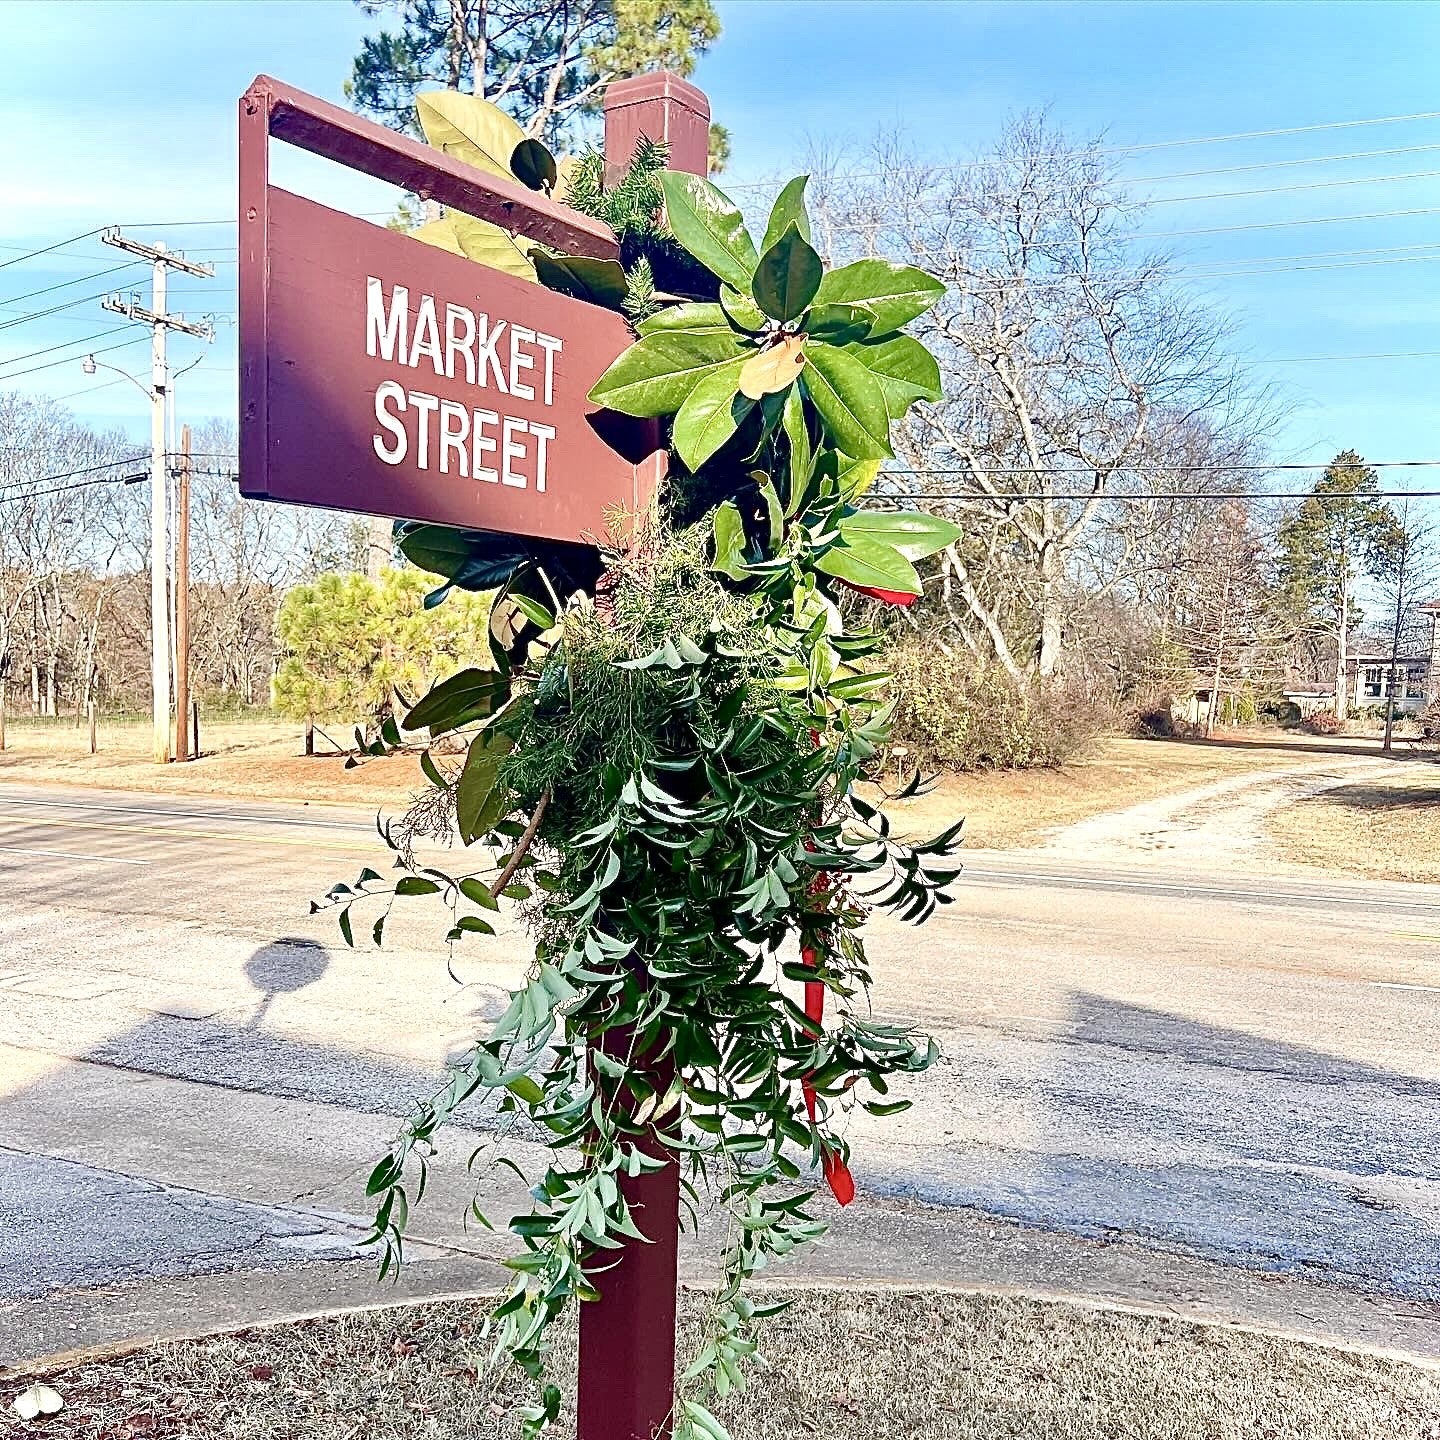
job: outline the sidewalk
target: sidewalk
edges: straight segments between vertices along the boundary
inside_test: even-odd
[[[319,1312],[493,1291],[509,1278],[496,1261],[511,1249],[511,1237],[462,1224],[471,1189],[463,1165],[480,1132],[446,1134],[425,1201],[415,1210],[411,1255],[397,1285],[376,1283],[374,1261],[354,1248],[367,1227],[363,1180],[395,1129],[393,1117],[73,1062],[8,1097],[0,1128],[0,1166],[27,1167],[26,1184],[1,1189],[0,1271],[8,1282],[0,1307],[0,1368],[25,1369],[65,1354],[270,1323]],[[1123,1241],[1084,1239],[994,1220],[971,1211],[920,1206],[863,1194],[850,1209],[833,1213],[830,1237],[767,1282],[947,1288],[1066,1299],[1268,1331],[1440,1363],[1440,1305],[1367,1297],[1314,1278],[1244,1271]],[[95,1206],[127,1213],[126,1254],[88,1254],[82,1241]],[[681,1267],[687,1283],[705,1283],[713,1244],[704,1236],[686,1244]],[[497,1224],[526,1201],[514,1178],[488,1200]],[[9,1046],[0,1051],[0,1073],[17,1073],[27,1055]],[[65,1246],[46,1251],[46,1236],[61,1236]],[[522,1161],[529,1146],[506,1142]]]

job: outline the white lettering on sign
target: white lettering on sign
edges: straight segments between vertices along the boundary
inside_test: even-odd
[[[553,406],[556,359],[564,347],[561,339],[426,293],[413,303],[407,286],[388,286],[372,275],[366,283],[366,354],[386,362],[524,401]],[[380,381],[374,393],[374,454],[387,465],[411,464],[481,482],[546,492],[549,447],[557,428],[531,419],[439,397],[419,385],[411,389],[394,378]]]

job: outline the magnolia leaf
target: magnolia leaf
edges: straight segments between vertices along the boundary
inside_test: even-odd
[[[621,308],[628,292],[628,283],[623,266],[614,260],[548,254],[537,249],[530,256],[537,279],[550,289],[614,310]]]
[[[741,421],[751,408],[751,402],[737,393],[742,371],[750,362],[743,355],[713,370],[693,388],[675,416],[672,433],[676,451],[688,469],[694,473],[734,435]]]
[[[427,223],[408,233],[410,237],[464,258],[465,254],[448,215]]]
[[[809,306],[820,284],[824,271],[819,255],[792,224],[759,261],[752,283],[751,292],[757,304],[771,318],[784,323],[797,319]]]
[[[416,113],[423,132],[429,144],[454,158],[505,179],[516,178],[509,165],[516,148],[527,138],[522,128],[511,116],[489,101],[454,91],[441,90],[421,93],[416,98]]]
[[[743,291],[749,289],[758,259],[753,241],[745,227],[740,211],[724,193],[704,178],[687,173],[667,170],[660,173],[658,179],[664,197],[669,228],[680,246],[722,280]]]
[[[743,331],[754,333],[764,329],[766,316],[749,293],[743,293],[727,285],[722,285],[720,291],[720,305],[723,312],[734,326]]]
[[[867,368],[845,352],[823,343],[810,346],[804,384],[806,391],[837,447],[848,456],[863,459],[882,459],[892,454],[889,442],[889,416],[882,390]]]
[[[52,1388],[42,1383],[35,1383],[17,1395],[13,1402],[13,1409],[23,1421],[32,1421],[42,1416],[49,1416],[57,1413],[63,1408],[64,1402],[62,1396]]]
[[[811,241],[811,227],[804,201],[804,192],[810,176],[798,176],[789,181],[777,197],[772,208],[762,244],[762,251],[768,251],[792,224],[807,243]]]
[[[742,394],[753,400],[758,400],[765,396],[785,389],[798,377],[806,361],[806,336],[796,335],[751,355],[739,371],[739,387]]]
[[[716,302],[688,302],[662,308],[639,323],[637,330],[641,337],[665,331],[684,331],[693,333],[703,331],[733,332],[725,310]]]
[[[917,595],[921,592],[920,579],[912,564],[891,545],[868,539],[858,539],[852,544],[844,543],[833,545],[815,560],[816,569],[854,585],[904,594]]]
[[[941,517],[914,511],[887,512],[866,510],[843,515],[837,523],[843,543],[849,546],[866,540],[887,545],[911,561],[926,558],[958,539],[961,533],[959,527]]]
[[[519,240],[497,225],[451,210],[444,218],[451,228],[462,253],[467,258],[516,277],[533,282],[537,280],[535,267],[528,255],[529,243]]]
[[[428,729],[437,732],[450,730],[475,720],[489,717],[509,692],[509,681],[496,671],[469,668],[454,675],[432,688],[405,716],[404,728],[409,731]]]
[[[672,414],[678,410],[695,385],[718,366],[726,364],[744,352],[740,339],[732,332],[661,332],[643,337],[621,355],[589,391],[590,401],[631,416],[650,417]]]
[[[713,523],[715,546],[715,563],[713,568],[737,580],[745,578],[743,559],[745,540],[743,521],[737,506],[731,501],[725,501],[715,509]]]
[[[792,515],[799,512],[811,473],[813,456],[804,406],[799,390],[793,388],[785,398],[782,421],[789,448],[789,488],[790,500],[786,513]]]
[[[513,746],[513,739],[499,730],[484,730],[473,739],[456,788],[456,822],[462,840],[467,846],[486,834],[507,814],[510,807],[510,797],[505,787],[498,782],[498,767]]]
[[[854,262],[825,274],[815,298],[816,304],[862,303],[875,312],[874,332],[878,334],[896,329],[931,308],[945,292],[944,283],[920,269],[881,259],[867,259]]]
[[[528,137],[516,146],[510,155],[510,169],[515,178],[532,190],[550,194],[554,192],[558,179],[558,167],[554,156],[541,141]]]
[[[836,483],[841,494],[852,500],[870,489],[880,472],[880,461],[875,459],[858,460],[842,456],[836,472]]]
[[[566,155],[559,158],[557,165],[557,178],[552,197],[562,203],[569,203],[570,186],[580,169],[580,158],[573,155]]]
[[[938,364],[928,349],[911,335],[896,335],[884,340],[843,345],[845,353],[860,361],[874,375],[885,397],[891,419],[898,419],[916,399],[941,400],[943,392]]]
[[[814,338],[838,345],[845,345],[864,339],[870,332],[875,320],[874,312],[866,306],[847,304],[829,304],[812,307],[805,319],[805,331]]]

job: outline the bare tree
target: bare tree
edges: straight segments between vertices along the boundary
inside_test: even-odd
[[[920,166],[897,139],[883,137],[856,178],[829,166],[818,176],[819,233],[837,258],[876,254],[920,265],[946,280],[948,296],[916,327],[939,358],[946,399],[916,407],[898,437],[902,466],[887,483],[892,490],[919,495],[963,524],[966,538],[943,553],[937,597],[955,636],[976,655],[993,656],[1020,685],[1055,674],[1066,647],[1066,619],[1082,569],[1087,592],[1101,594],[1157,568],[1156,546],[1167,534],[1156,513],[1111,505],[1113,495],[1168,483],[1202,434],[1210,454],[1246,447],[1260,411],[1224,350],[1224,321],[1185,294],[1167,257],[1145,248],[1134,232],[1140,210],[1128,201],[1099,145],[1076,146],[1039,117],[1027,116],[1009,126],[992,152],[973,164]]]

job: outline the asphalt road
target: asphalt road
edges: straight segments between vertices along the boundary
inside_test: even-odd
[[[958,902],[919,932],[876,924],[877,1011],[922,1022],[941,1040],[941,1066],[909,1088],[917,1106],[902,1118],[855,1121],[856,1175],[878,1204],[917,1199],[958,1217],[993,1216],[1048,1232],[1111,1240],[1267,1272],[1321,1276],[1364,1291],[1440,1302],[1440,896],[1433,888],[1241,871],[1187,871],[1093,855],[975,854]],[[393,921],[386,951],[344,949],[329,914],[309,915],[308,900],[384,857],[369,813],[3,785],[0,789],[0,1299],[27,1300],[129,1280],[284,1267],[353,1255],[364,1228],[363,1176],[406,1110],[485,1020],[525,959],[513,934],[460,955],[451,979],[438,945],[444,922],[418,905]],[[471,1134],[449,1138],[417,1234],[437,1254],[485,1254],[486,1241],[463,1227],[464,1158],[485,1135],[481,1114]]]

